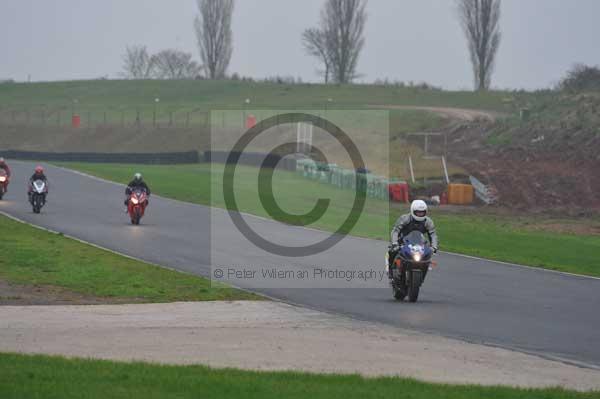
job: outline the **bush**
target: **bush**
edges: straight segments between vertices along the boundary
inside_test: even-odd
[[[566,77],[559,83],[559,89],[572,92],[591,91],[596,91],[600,90],[600,68],[580,64],[576,64],[569,72],[568,70]]]

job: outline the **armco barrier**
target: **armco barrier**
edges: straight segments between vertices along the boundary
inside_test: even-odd
[[[149,164],[176,164],[197,163],[201,160],[197,151],[181,152],[149,153],[99,153],[77,152],[42,152],[11,150],[0,151],[0,156],[9,159],[38,161],[59,162],[78,162],[101,163],[126,163]]]

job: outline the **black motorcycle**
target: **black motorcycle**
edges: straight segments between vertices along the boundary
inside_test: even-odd
[[[416,302],[419,295],[420,288],[423,283],[429,269],[432,264],[432,257],[434,252],[429,243],[421,232],[417,231],[413,231],[403,238],[394,260],[391,262],[390,269],[392,276],[391,283],[395,299],[402,301],[408,296],[409,302]]]

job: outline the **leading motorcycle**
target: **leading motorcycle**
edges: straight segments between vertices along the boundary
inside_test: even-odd
[[[428,271],[433,264],[432,257],[434,252],[424,235],[418,231],[413,231],[403,238],[394,260],[391,264],[389,272],[392,274],[391,283],[395,299],[402,301],[408,296],[409,302],[416,302],[418,299],[420,288],[424,281]],[[386,262],[388,260],[389,255],[386,255]]]
[[[4,169],[0,169],[0,199],[1,201],[3,197],[7,191],[7,187],[9,183],[9,179],[7,174],[5,170]]]
[[[131,220],[131,223],[135,225],[139,225],[141,219],[144,215],[146,207],[148,203],[148,196],[146,191],[142,189],[135,189],[129,196],[128,202],[128,206],[127,210]]]

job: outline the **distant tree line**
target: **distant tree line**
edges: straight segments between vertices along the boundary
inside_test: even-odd
[[[191,54],[179,50],[167,49],[153,55],[149,55],[145,46],[136,46],[128,47],[124,56],[123,76],[132,79],[188,79],[197,78],[220,79],[227,78],[227,71],[233,51],[233,36],[231,26],[235,4],[235,0],[196,0],[199,13],[194,20],[194,26],[201,63],[194,61]],[[365,43],[364,31],[367,19],[366,6],[368,0],[325,0],[316,26],[307,29],[302,33],[301,42],[307,55],[316,58],[320,65],[318,72],[323,78],[325,83],[345,84],[350,83],[360,76],[357,70],[358,62]],[[501,0],[455,0],[460,22],[466,36],[475,90],[486,90],[490,89],[497,53],[501,42],[500,21]],[[269,78],[276,82],[296,83],[297,79],[286,77]]]
[[[123,77],[130,79],[196,79],[201,75],[202,69],[200,65],[192,59],[192,54],[181,51],[172,49],[163,50],[155,54],[149,54],[146,46],[136,45],[127,47],[123,59]]]

